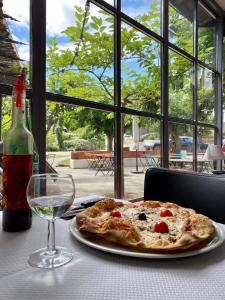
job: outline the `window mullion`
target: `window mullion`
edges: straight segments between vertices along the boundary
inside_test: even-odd
[[[162,112],[163,116],[162,129],[162,138],[163,142],[162,153],[161,152],[162,158],[162,163],[163,167],[168,167],[169,163],[168,161],[169,145],[168,119],[169,102],[168,93],[168,58],[169,60],[168,53],[168,10],[169,2],[168,0],[164,0],[162,1],[163,5],[162,9],[163,21],[163,33],[164,41],[161,48],[161,74],[162,78],[161,82]]]
[[[123,142],[122,137],[122,116],[119,109],[117,111],[115,114],[115,137],[114,141],[115,161],[115,165],[114,188],[114,193],[116,198],[120,198],[124,196],[124,187],[123,168],[122,145]],[[117,9],[117,13],[115,18],[114,33],[114,81],[115,79],[114,90],[115,104],[117,108],[121,107],[121,0],[117,0],[115,4]]]
[[[193,151],[193,169],[197,171],[197,127],[196,123],[198,122],[197,111],[198,113],[198,101],[197,99],[198,95],[197,91],[198,87],[198,1],[195,2],[194,19],[194,54],[193,73],[193,120],[196,122],[194,126],[194,137],[193,142],[194,140]]]
[[[45,89],[46,63],[46,0],[34,0],[30,2],[30,9],[31,43],[31,56],[31,64],[30,68],[31,72],[32,100],[32,123],[33,133],[38,150],[40,158],[40,163],[39,168],[40,172],[45,173],[46,149],[46,112]]]

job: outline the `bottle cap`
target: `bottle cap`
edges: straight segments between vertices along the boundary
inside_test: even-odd
[[[22,105],[22,95],[25,90],[24,82],[25,80],[25,74],[23,71],[18,77],[17,83],[13,86],[13,91],[16,92],[16,107],[21,107]]]

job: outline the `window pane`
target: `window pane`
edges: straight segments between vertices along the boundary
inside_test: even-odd
[[[113,6],[114,4],[114,0],[104,0],[104,1]]]
[[[148,28],[157,33],[160,34],[161,29],[160,31],[161,23],[160,25],[161,15],[161,0],[147,0],[149,1],[143,0],[121,0],[121,8],[123,12],[137,21]]]
[[[214,170],[213,162],[209,160],[205,157],[204,156],[205,153],[209,144],[215,144],[215,133],[214,129],[205,127],[198,127],[197,132],[198,136],[197,137],[198,142],[197,149],[197,167],[199,172],[203,172],[205,173],[212,172],[213,168]]]
[[[214,121],[215,93],[215,74],[210,70],[206,68],[199,66],[198,69],[198,106],[197,110],[198,116],[198,120],[207,123],[213,123]]]
[[[0,121],[1,123],[1,138],[0,140],[4,140],[4,138],[6,131],[8,131],[11,125],[12,117],[12,97],[10,96],[2,96],[2,117]]]
[[[29,71],[29,64],[30,58],[29,54],[30,50],[29,45],[30,41],[29,8],[30,0],[15,0],[13,1],[4,1],[3,9],[4,13],[9,16],[3,19],[1,27],[0,59],[0,83],[11,85],[15,83],[18,75],[22,67],[26,67],[27,71]],[[29,74],[27,74],[27,75],[29,79]]]
[[[216,35],[216,20],[199,2],[198,9],[198,59],[204,62],[213,66],[215,65],[215,57]]]
[[[47,122],[46,126],[47,130],[46,151],[47,149],[47,162],[58,172],[72,174],[75,180],[76,190],[76,197],[98,194],[108,197],[114,197],[114,157],[113,153],[114,119],[114,114],[77,106],[69,106],[47,102]]]
[[[160,165],[161,156],[160,147],[161,143],[160,134],[160,121],[147,118],[127,115],[124,115],[124,127],[123,143],[124,149],[123,153],[124,171],[124,184],[125,198],[129,199],[143,197],[143,193],[144,191],[143,187],[144,177],[145,171],[150,167],[159,167]]]
[[[193,71],[193,67],[192,62],[179,55],[172,51],[169,51],[169,80],[168,78],[169,84],[169,114],[176,117],[191,119],[193,114],[193,87],[192,83]]]
[[[169,167],[173,169],[183,169],[191,171],[193,170],[193,137],[194,127],[190,125],[180,124],[170,123],[169,128]]]
[[[192,0],[186,1],[170,0],[169,3],[169,41],[184,50],[193,55],[193,30],[194,14],[195,2]]]
[[[160,95],[160,46],[157,42],[127,25],[123,24],[122,29],[122,59],[121,64],[122,72],[121,70],[122,82],[122,105],[137,110],[147,111],[153,113],[160,113],[160,105],[161,107]]]
[[[74,6],[73,2],[68,6],[65,5],[66,1],[62,1],[64,5],[57,3],[64,13],[59,15],[59,22],[57,30],[53,27],[55,23],[55,16],[52,15],[53,4],[48,6],[47,23],[47,52],[47,89],[53,92],[88,100],[113,104],[114,98],[114,69],[113,65],[114,61],[113,45],[114,21],[112,16],[90,3],[90,9],[85,10],[85,0],[78,6]],[[66,14],[70,15],[65,22]],[[53,22],[52,27],[49,23]],[[60,23],[62,27],[58,28]]]

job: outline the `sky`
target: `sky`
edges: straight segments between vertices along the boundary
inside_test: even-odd
[[[83,7],[85,6],[85,0],[46,0],[47,4],[47,26],[46,30],[47,34],[47,40],[57,35],[57,40],[61,48],[68,48],[72,46],[68,44],[68,41],[62,33],[65,28],[74,24],[74,10],[73,8],[75,5]],[[3,0],[3,9],[5,13],[10,15],[20,21],[18,22],[7,20],[13,39],[26,43],[28,45],[17,46],[18,53],[21,58],[28,62],[29,60],[29,6],[30,0]],[[135,16],[138,12],[139,14],[143,11],[151,4],[152,0],[122,0],[122,7],[125,13],[129,13],[130,16]],[[91,5],[91,14],[96,14],[96,10],[92,10],[93,5]],[[113,0],[106,0],[109,4],[113,5]],[[137,4],[139,8],[137,13]]]
[[[29,36],[30,32],[29,23],[29,4],[30,0],[3,0],[3,9],[5,13],[10,15],[21,22],[7,21],[13,37],[16,40],[21,41],[27,44],[27,46],[23,46],[17,47],[20,57],[25,60],[29,62]],[[74,21],[73,9],[74,5],[84,6],[85,0],[77,0],[73,1],[69,0],[47,0],[47,26],[46,30],[47,34],[47,40],[52,37],[57,36],[60,43],[63,46],[66,42],[61,32],[67,27],[72,25]]]

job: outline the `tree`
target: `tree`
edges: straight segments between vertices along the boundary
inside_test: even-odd
[[[113,18],[101,10],[98,14],[102,17],[91,16],[88,25],[86,24],[83,35],[82,47],[74,54],[70,49],[59,51],[55,37],[51,40],[47,55],[49,76],[47,82],[49,89],[63,93],[70,96],[113,104],[114,98],[113,71],[114,56],[113,49],[113,38],[114,22]],[[159,58],[159,46],[156,52],[152,50],[156,43],[144,35],[140,36],[138,32],[132,28],[128,28],[124,27],[122,31],[122,40],[123,44],[122,53],[123,64],[126,69],[126,62],[132,59],[136,59],[139,69],[142,68],[142,72],[131,68],[125,75],[122,82],[122,102],[124,106],[132,105],[132,108],[149,110],[153,112],[159,112],[160,104],[160,66],[155,64],[155,60]],[[95,128],[94,132],[101,132],[107,135],[109,148],[112,148],[114,118],[113,114],[88,110],[88,117],[84,120],[88,125]],[[79,38],[82,26],[84,12],[81,8],[76,6],[75,9],[75,25],[67,28],[64,32],[70,39],[70,42],[76,44]],[[83,113],[86,117],[87,109],[83,108],[79,108],[75,120],[76,126],[84,126],[84,122]],[[52,122],[57,122],[57,118],[54,109],[50,115],[47,128],[53,126]],[[126,121],[125,126],[131,126],[131,119]],[[149,80],[150,76],[155,80]],[[158,85],[158,89],[154,88]]]
[[[97,11],[96,15],[88,15],[88,19],[84,20],[85,12],[81,7],[75,6],[75,19],[74,26],[67,27],[64,31],[74,49],[59,50],[56,38],[49,41],[49,48],[47,53],[48,71],[47,85],[49,89],[67,95],[91,101],[102,102],[109,104],[114,104],[114,84],[113,80],[114,68],[114,48],[113,44],[114,18],[102,10]],[[160,44],[133,28],[123,23],[121,31],[121,50],[122,66],[121,99],[124,106],[160,114],[161,103],[160,96],[161,77],[160,61]],[[47,129],[55,127],[60,118],[60,124],[65,123],[65,116],[73,115],[68,123],[69,128],[74,129],[81,127],[88,129],[95,134],[108,136],[109,149],[112,148],[114,118],[113,114],[76,106],[75,113],[73,108],[64,106],[62,111],[58,106],[49,105]],[[170,51],[169,73],[170,91],[170,105],[169,110],[172,115],[187,118],[192,118],[192,64],[181,56]],[[171,37],[172,41],[183,49],[192,54],[193,43],[192,24],[171,5],[170,10],[170,31],[177,34]],[[147,26],[151,25],[151,29],[157,31],[159,27],[160,11],[157,7],[159,1],[153,1],[150,11],[136,17],[138,21]],[[213,102],[206,103],[205,98],[212,96],[212,89],[203,89],[199,91],[199,115],[205,122],[210,121]],[[124,126],[131,127],[132,121],[131,117],[125,115]],[[202,105],[207,105],[208,111],[202,115]],[[143,117],[140,121],[141,127],[146,123]],[[207,39],[207,47],[211,46]],[[204,92],[204,98],[200,95]],[[180,132],[176,131],[177,137]]]

